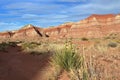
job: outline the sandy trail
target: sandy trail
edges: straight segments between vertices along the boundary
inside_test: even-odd
[[[42,72],[40,75],[40,72],[44,71],[46,66],[48,66],[49,56],[49,54],[40,55],[36,55],[32,56],[34,55],[23,54],[20,50],[21,48],[17,46],[15,47],[10,47],[6,50],[8,50],[8,52],[0,52],[0,80],[43,80],[42,75],[41,77]],[[36,77],[36,75],[39,76],[39,79],[36,79],[35,75]]]

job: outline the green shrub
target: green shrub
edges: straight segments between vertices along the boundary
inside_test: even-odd
[[[70,74],[69,77],[74,80],[79,80],[84,79],[82,80],[87,80],[87,72],[85,72],[86,69],[84,65],[84,57],[77,53],[77,52],[71,43],[68,45],[69,44],[65,45],[65,48],[61,50],[56,51],[51,58],[51,63],[54,67],[58,69],[59,67],[59,69],[64,71],[64,70],[68,72]]]
[[[69,49],[65,49],[61,51],[56,52],[53,56],[52,59],[53,64],[57,65],[58,66],[62,69],[67,70],[65,71],[70,71],[72,69],[77,69],[81,67],[83,63],[83,58],[76,53],[74,53],[76,52],[72,50],[68,48]]]

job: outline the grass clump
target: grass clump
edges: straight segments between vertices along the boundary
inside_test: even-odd
[[[100,44],[95,44],[93,48],[96,52],[97,54],[97,52],[104,53],[108,51],[108,48],[106,44],[104,44],[98,43]]]
[[[54,67],[61,69],[59,70],[67,71],[69,74],[70,79],[77,80],[82,80],[80,79],[85,80],[87,80],[87,74],[84,64],[84,57],[81,55],[77,53],[77,52],[71,43],[69,45],[69,42],[66,46],[65,44],[65,48],[61,50],[56,51],[55,55],[54,53],[51,59],[51,62],[53,66],[56,66]]]
[[[79,56],[79,55],[75,53],[76,52],[70,49],[72,48],[67,48],[65,49],[55,53],[52,58],[52,61],[54,65],[58,66],[62,69],[67,70],[65,71],[70,71],[72,69],[79,69],[83,63],[83,58]]]

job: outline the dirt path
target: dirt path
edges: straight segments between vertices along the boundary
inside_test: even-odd
[[[8,52],[0,52],[0,80],[43,80],[42,76],[40,75],[44,73],[41,73],[45,70],[46,66],[48,66],[49,55],[48,54],[40,55],[34,55],[34,56],[32,55],[24,54],[20,51],[20,47],[10,47],[9,49],[8,47]],[[38,76],[39,76],[39,79],[35,77]]]

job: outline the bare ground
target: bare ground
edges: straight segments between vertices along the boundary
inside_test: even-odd
[[[0,52],[0,80],[44,80],[43,76],[41,75],[44,74],[44,70],[46,70],[46,66],[50,65],[48,64],[49,58],[49,54],[37,55],[33,55],[25,54],[22,52],[20,47],[16,46],[17,47],[9,47],[7,50],[7,52]]]

